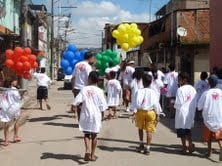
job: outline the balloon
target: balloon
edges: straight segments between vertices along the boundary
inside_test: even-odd
[[[114,30],[112,33],[112,35],[113,37],[118,38],[120,34],[118,30]]]
[[[96,67],[100,69],[101,67],[102,69],[102,62],[98,60],[96,62]]]
[[[6,66],[10,68],[12,68],[14,66],[14,62],[10,59],[7,59],[5,62]]]
[[[74,70],[75,65],[79,62],[78,61],[77,59],[74,59],[71,64],[71,65]]]
[[[113,61],[114,65],[118,65],[120,62],[120,58],[118,57],[114,58]]]
[[[29,71],[31,68],[31,64],[30,63],[26,61],[26,62],[23,63],[23,68],[24,70]]]
[[[70,61],[71,63],[72,61],[75,57],[75,54],[71,51],[67,51],[66,55],[67,53],[66,57],[67,55],[66,59]]]
[[[130,26],[132,28],[138,28],[137,24],[135,23],[131,23]]]
[[[38,68],[38,63],[36,62],[34,62],[32,66],[34,69]]]
[[[65,71],[66,76],[67,75],[71,75],[72,73],[72,69],[73,71],[72,67],[69,66]]]
[[[140,36],[138,37],[140,41],[139,44],[142,44],[144,40],[142,36]]]
[[[29,60],[28,57],[24,56],[21,56],[20,59],[21,62],[25,62]]]
[[[106,56],[102,56],[102,60],[101,58],[102,63],[105,63],[109,61],[109,58]]]
[[[134,37],[132,40],[135,45],[139,45],[140,41],[140,39],[138,37]]]
[[[97,55],[96,53],[96,60],[101,60],[102,59],[102,55],[98,53]]]
[[[63,59],[61,62],[60,66],[61,64],[61,66],[64,70],[68,68],[70,64],[68,60]]]
[[[32,52],[30,48],[26,47],[25,49],[24,47],[24,53],[27,55],[31,54],[31,52]]]
[[[24,55],[23,54],[23,49],[20,47],[16,47],[14,50],[15,54],[18,56]]]
[[[77,48],[74,44],[70,44],[68,47],[68,51],[76,52]]]
[[[32,54],[28,56],[30,62],[32,62],[36,61],[36,56]]]
[[[16,65],[16,70],[18,70],[18,71],[23,69],[23,63],[21,62],[17,62]]]
[[[121,46],[124,51],[128,51],[129,49],[129,44],[127,43],[123,43]]]
[[[123,24],[121,24],[119,25],[117,30],[121,33],[127,32],[126,31],[126,26]]]
[[[23,78],[28,79],[32,78],[31,77],[31,74],[29,72],[25,72],[24,74],[23,72]]]
[[[75,59],[79,61],[83,60],[83,57],[82,57],[80,52],[78,51],[77,51],[74,56]]]
[[[62,56],[64,59],[67,59],[67,51],[63,51]]]
[[[100,70],[99,73],[100,76],[104,76],[105,75],[105,71],[104,70]]]
[[[107,49],[105,52],[106,56],[109,56],[113,53],[111,49]]]
[[[13,59],[14,51],[10,49],[6,50],[5,55],[6,53],[6,59]]]
[[[82,50],[81,50],[80,54],[81,52],[81,55],[83,61],[85,54],[89,51],[86,49]]]

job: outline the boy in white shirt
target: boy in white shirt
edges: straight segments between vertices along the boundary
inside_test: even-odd
[[[77,106],[81,104],[82,104],[80,115],[79,126],[79,130],[83,132],[84,133],[84,137],[85,147],[86,148],[84,160],[87,161],[95,161],[96,159],[95,155],[95,151],[97,143],[97,135],[100,131],[102,123],[101,122],[103,118],[104,114],[103,113],[107,108],[107,104],[104,95],[103,91],[99,88],[98,89],[97,84],[99,79],[99,75],[96,71],[92,71],[89,75],[88,81],[89,85],[82,88],[81,90],[74,100],[73,106]],[[92,140],[91,145],[90,144],[90,139]],[[90,149],[91,146],[91,151]]]
[[[36,78],[37,82],[37,100],[39,101],[40,105],[40,109],[43,110],[42,101],[43,100],[45,101],[47,109],[50,110],[51,108],[49,104],[48,103],[48,86],[50,85],[51,81],[49,77],[45,74],[45,68],[41,68],[40,71],[40,73],[34,73],[34,78]]]
[[[196,91],[192,86],[188,84],[189,80],[189,75],[186,73],[180,73],[178,77],[178,79],[180,87],[177,91],[175,104],[174,107],[176,110],[175,122],[175,126],[177,133],[177,137],[181,138],[182,146],[182,152],[183,154],[187,154],[187,150],[189,150],[189,153],[193,153],[195,146],[192,142],[191,128],[193,127],[194,123],[194,119],[196,108],[196,100],[195,95],[196,97]],[[189,144],[188,148],[187,149],[186,142],[187,140]]]
[[[170,115],[173,119],[174,117],[175,111],[173,106],[175,101],[176,94],[178,87],[178,72],[175,71],[175,66],[174,64],[170,64],[168,67],[170,70],[169,74],[168,72],[165,78],[164,83],[167,89],[166,97],[167,97],[169,111],[171,115]]]
[[[143,78],[143,82],[144,88],[142,89],[138,89],[138,90],[132,101],[131,108],[132,111],[134,111],[133,118],[133,122],[135,119],[136,123],[136,126],[138,129],[140,144],[139,148],[138,149],[139,152],[144,152],[147,156],[150,152],[150,146],[152,139],[152,133],[155,132],[157,123],[159,118],[159,116],[162,112],[162,110],[158,100],[158,98],[155,92],[151,89],[149,87],[152,81],[152,77],[148,74],[144,74],[142,80]],[[147,141],[145,146],[144,148],[143,139],[143,130],[145,130],[147,134]]]
[[[120,96],[122,91],[121,86],[119,81],[115,79],[116,75],[116,72],[114,71],[112,71],[109,73],[110,79],[107,83],[107,103],[109,108],[109,112],[108,119],[111,119],[112,117],[116,119],[117,117],[116,113],[117,111],[117,106],[119,106],[120,102],[119,104]],[[113,111],[113,116],[112,113],[112,109]]]
[[[207,141],[208,145],[208,156],[212,155],[211,154],[211,143],[212,139],[213,139],[217,140],[220,148],[220,151],[219,160],[222,161],[222,91],[218,88],[216,87],[218,83],[218,79],[217,76],[213,75],[208,78],[208,83],[209,81],[210,88],[208,91],[204,92],[200,99],[198,103],[198,108],[199,110],[203,110],[202,114],[203,116],[205,126],[204,129],[204,140]]]

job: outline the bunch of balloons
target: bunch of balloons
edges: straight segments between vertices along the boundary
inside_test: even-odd
[[[32,69],[36,69],[38,66],[38,64],[36,60],[36,56],[32,54],[32,53],[31,49],[27,47],[27,48],[16,47],[14,50],[10,49],[6,50],[5,53],[6,56],[5,65],[9,68],[16,71],[16,74],[23,77],[25,79],[30,79],[31,77],[30,72],[28,72]]]
[[[100,76],[104,76],[105,74],[106,67],[107,69],[109,66],[109,62],[112,62],[114,66],[115,65],[118,65],[120,63],[120,59],[117,53],[118,52],[113,51],[109,49],[106,49],[108,50],[101,52],[103,53],[98,53],[96,56],[96,68],[100,70],[99,71]]]
[[[117,39],[117,44],[121,46],[120,47],[125,51],[127,51],[131,48],[134,48],[139,45],[143,43],[144,40],[142,36],[141,35],[141,30],[139,29],[137,24],[135,23],[127,24],[129,23],[123,23],[119,25],[117,29],[112,32],[112,36]]]
[[[60,64],[63,69],[65,74],[67,75],[71,75],[74,69],[76,64],[84,59],[84,56],[87,51],[88,53],[88,50],[84,50],[78,51],[76,45],[72,44],[69,44],[68,49],[62,53],[62,60]]]

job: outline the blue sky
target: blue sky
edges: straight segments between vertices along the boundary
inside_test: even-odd
[[[76,6],[79,8],[73,9],[61,9],[61,14],[71,14],[72,16],[71,18],[70,29],[74,29],[76,31],[68,33],[68,38],[69,42],[74,43],[79,47],[83,47],[86,45],[90,47],[99,47],[101,44],[101,38],[102,38],[101,34],[103,30],[106,23],[117,24],[123,22],[149,22],[150,18],[154,18],[153,14],[165,4],[170,0],[109,0],[111,1],[103,0],[54,0],[58,1],[55,5],[55,14],[59,14],[58,11],[58,7],[61,2],[61,6]],[[47,7],[49,12],[51,11],[50,6],[52,0],[31,0],[37,4],[45,4]],[[57,35],[64,35],[64,29],[57,28],[64,25],[64,22],[60,21],[60,23],[55,23],[56,31]],[[150,17],[149,12],[150,6],[150,2],[152,2],[152,17]],[[60,24],[60,26],[57,25]]]

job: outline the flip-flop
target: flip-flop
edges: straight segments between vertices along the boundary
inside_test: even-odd
[[[7,141],[6,143],[5,141],[3,145],[6,147],[9,146],[10,143]]]
[[[88,153],[85,153],[84,160],[85,161],[90,161],[91,160],[90,155],[92,154]]]
[[[91,157],[90,161],[96,162],[95,161],[99,158],[96,156],[94,156],[94,158]]]
[[[14,137],[13,142],[16,143],[21,142],[21,139],[18,137]]]

